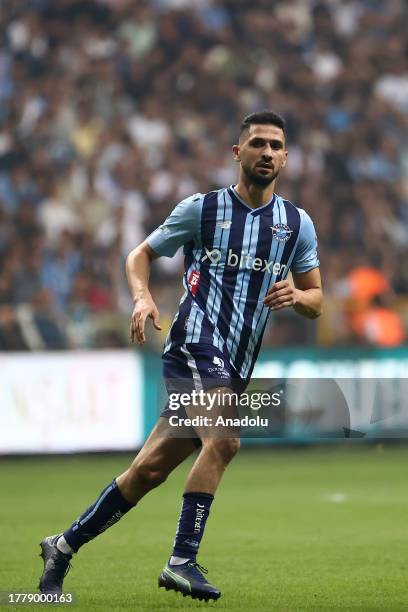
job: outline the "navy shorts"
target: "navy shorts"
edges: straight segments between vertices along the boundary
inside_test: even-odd
[[[239,395],[245,390],[248,382],[240,377],[231,364],[228,353],[222,351],[210,344],[189,343],[172,348],[162,356],[163,364],[163,375],[168,394],[177,393],[188,393],[195,389],[202,389],[206,391],[212,388],[221,387],[227,387]],[[175,413],[166,405],[160,416],[168,418]]]

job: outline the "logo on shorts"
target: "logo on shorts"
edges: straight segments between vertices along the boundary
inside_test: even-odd
[[[215,374],[214,373],[221,378],[229,378],[229,375],[225,368],[225,364],[223,359],[217,356],[213,356],[212,362],[214,365],[214,367],[209,367],[207,371],[211,374]]]
[[[286,242],[290,239],[291,235],[292,231],[293,232],[288,225],[282,223],[278,223],[273,226],[271,226],[273,238],[274,238],[279,242]]]
[[[223,359],[216,356],[214,356],[213,359],[213,364],[218,366],[222,368],[224,368],[225,367]]]

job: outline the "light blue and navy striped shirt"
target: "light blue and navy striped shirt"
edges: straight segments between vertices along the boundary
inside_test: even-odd
[[[232,365],[241,378],[246,379],[251,375],[260,347],[265,326],[271,310],[263,305],[264,297],[275,282],[285,279],[289,271],[303,273],[319,266],[315,229],[307,213],[275,194],[269,203],[256,209],[250,208],[239,196],[232,186],[205,194],[196,194],[180,202],[161,226],[146,239],[154,251],[163,256],[172,257],[180,246],[184,246],[185,270],[183,281],[186,290],[166,340],[164,352],[187,343],[212,344],[228,354]]]

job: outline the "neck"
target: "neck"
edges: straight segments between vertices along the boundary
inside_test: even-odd
[[[235,190],[242,199],[252,208],[258,208],[270,202],[273,196],[276,179],[274,180],[268,185],[264,187],[248,182],[243,176],[239,176],[239,183],[235,186]]]

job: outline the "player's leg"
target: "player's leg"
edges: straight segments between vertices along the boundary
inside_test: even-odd
[[[196,558],[215,493],[226,468],[239,449],[240,443],[238,428],[215,426],[219,416],[232,419],[237,417],[237,406],[231,399],[231,388],[223,387],[212,391],[217,398],[221,398],[221,402],[212,405],[210,423],[194,427],[202,443],[202,449],[187,478],[179,520],[172,555],[159,578],[159,585],[199,599],[218,599],[221,594],[219,590],[207,582],[196,562]],[[186,408],[187,414],[192,417],[196,415],[196,409]]]
[[[140,452],[128,470],[113,480],[101,493],[92,505],[62,534],[45,538],[41,544],[41,555],[44,561],[44,570],[39,587],[42,592],[61,592],[63,580],[70,566],[70,560],[73,553],[78,551],[80,547],[119,521],[121,517],[134,507],[144,495],[164,481],[171,472],[176,467],[195,450],[196,446],[192,440],[187,438],[173,438],[163,436],[161,422],[165,419],[160,419]]]
[[[171,472],[191,454],[198,447],[191,438],[184,437],[173,437],[168,435],[168,419],[161,417],[145,444],[128,469],[116,479],[119,488],[123,496],[135,505],[145,494],[165,481]],[[189,429],[183,429],[186,436],[190,434]]]

